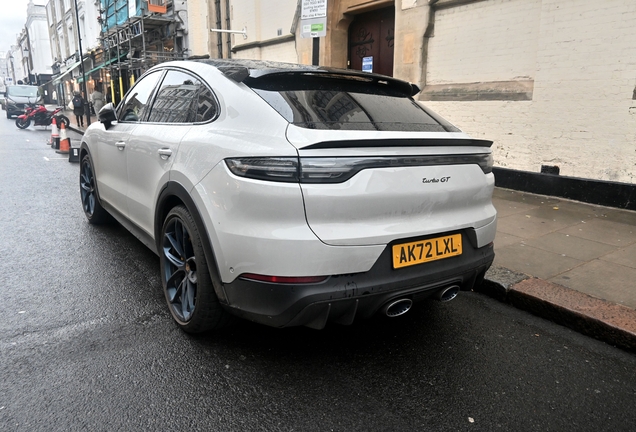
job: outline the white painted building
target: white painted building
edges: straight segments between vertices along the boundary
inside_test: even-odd
[[[52,72],[51,66],[52,62],[51,49],[48,30],[45,5],[36,5],[30,0],[27,9],[27,19],[25,25],[25,29],[27,38],[28,50],[26,54],[30,68],[29,72],[36,77],[40,75],[47,75],[46,80],[50,79]]]
[[[74,91],[81,90],[78,80],[80,76],[80,36],[82,52],[81,56],[83,60],[85,72],[91,70],[94,65],[87,53],[100,47],[100,34],[101,28],[98,20],[99,14],[100,0],[50,0],[46,3],[47,31],[51,54],[51,64],[53,68],[54,77],[51,86],[51,92],[60,104],[66,104],[71,98]],[[74,9],[77,3],[77,11]]]
[[[298,63],[300,59],[296,48],[296,37],[294,30],[299,0],[241,0],[232,2],[231,26],[233,30],[246,30],[246,37],[239,35],[233,35],[234,58],[261,59],[275,59],[279,61]],[[305,63],[310,63],[310,59],[306,59]]]
[[[636,184],[636,2],[628,0],[488,0],[466,4],[439,4],[433,13],[434,31],[429,39],[424,96],[429,99],[425,103],[448,118],[470,134],[494,140],[495,164],[502,167],[538,172],[542,165],[558,166],[562,175]],[[501,92],[506,87],[528,96],[518,100],[488,100],[488,92]],[[456,96],[443,99],[444,88]],[[473,86],[472,98],[470,83],[478,83],[479,89]]]
[[[51,47],[53,61],[64,62],[70,57],[74,56],[79,49],[79,42],[77,30],[79,26],[81,38],[82,50],[87,52],[100,46],[100,24],[98,20],[99,14],[100,0],[77,0],[77,14],[74,8],[75,0],[49,0],[46,6],[46,12],[48,28],[47,32]],[[79,23],[75,21],[79,18]]]
[[[22,80],[26,76],[27,72],[23,67],[23,52],[20,45],[16,44],[11,46],[10,50],[7,53],[7,65],[9,73],[13,84],[17,84],[17,82]]]
[[[259,59],[276,58],[281,61],[298,62],[298,57],[295,45],[294,25],[298,0],[187,0],[187,34],[186,41],[189,56],[199,56],[208,55],[213,58],[242,58]]]
[[[209,44],[211,37],[208,24],[209,15],[208,0],[188,0],[186,5],[187,9],[188,24],[186,38],[187,52],[188,56],[202,56],[208,54],[209,50]]]
[[[79,18],[82,41],[82,47],[85,53],[100,47],[100,35],[101,27],[98,20],[99,14],[100,0],[77,0]]]
[[[327,36],[319,38],[319,65],[359,68],[359,56],[373,59],[373,69],[418,84],[423,91],[415,97],[473,136],[492,140],[496,166],[539,173],[543,166],[558,167],[561,175],[636,184],[636,0],[327,0]],[[299,11],[303,0],[230,0],[231,30],[247,29],[247,38],[233,34],[231,45],[233,57],[312,63],[312,39],[300,37]]]

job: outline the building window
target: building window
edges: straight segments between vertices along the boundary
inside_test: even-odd
[[[61,3],[59,3],[63,0],[58,0],[60,1],[55,1],[55,6],[56,20],[57,22],[62,21],[63,14],[62,12]]]
[[[70,54],[72,55],[76,51],[75,42],[74,31],[73,26],[69,26],[68,29],[68,37]]]
[[[64,60],[68,57],[68,53],[65,41],[65,37],[64,34],[63,29],[60,25],[57,30],[58,37],[59,43],[60,61]]]
[[[46,7],[47,21],[49,27],[51,27],[55,24],[53,20],[52,14],[51,3],[47,3]]]

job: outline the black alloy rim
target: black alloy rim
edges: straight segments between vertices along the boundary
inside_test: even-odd
[[[163,240],[163,247],[164,275],[166,283],[166,292],[168,301],[172,310],[179,320],[185,322],[189,321],[194,313],[197,289],[197,279],[196,262],[190,234],[181,219],[175,217],[167,224]]]
[[[80,178],[81,198],[84,211],[87,215],[92,216],[94,212],[96,200],[95,187],[95,181],[91,166],[89,162],[85,162],[82,167]]]

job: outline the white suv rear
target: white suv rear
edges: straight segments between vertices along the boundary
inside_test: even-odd
[[[173,317],[184,330],[196,333],[223,325],[231,314],[276,327],[303,325],[321,329],[329,321],[346,324],[381,311],[392,317],[406,313],[413,302],[433,296],[450,301],[460,289],[470,290],[492,263],[496,216],[491,200],[494,185],[490,141],[473,139],[411,99],[418,87],[389,77],[353,71],[279,63],[233,60],[165,63],[148,71],[115,110],[107,105],[100,113],[100,123],[87,129],[82,146],[81,186],[84,210],[90,223],[104,222],[108,211],[160,256],[164,292]]]

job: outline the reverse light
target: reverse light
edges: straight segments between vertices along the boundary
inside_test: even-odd
[[[273,276],[263,275],[257,274],[245,273],[240,276],[241,279],[262,282],[282,284],[313,284],[322,282],[326,280],[329,276],[317,276],[295,277]]]

